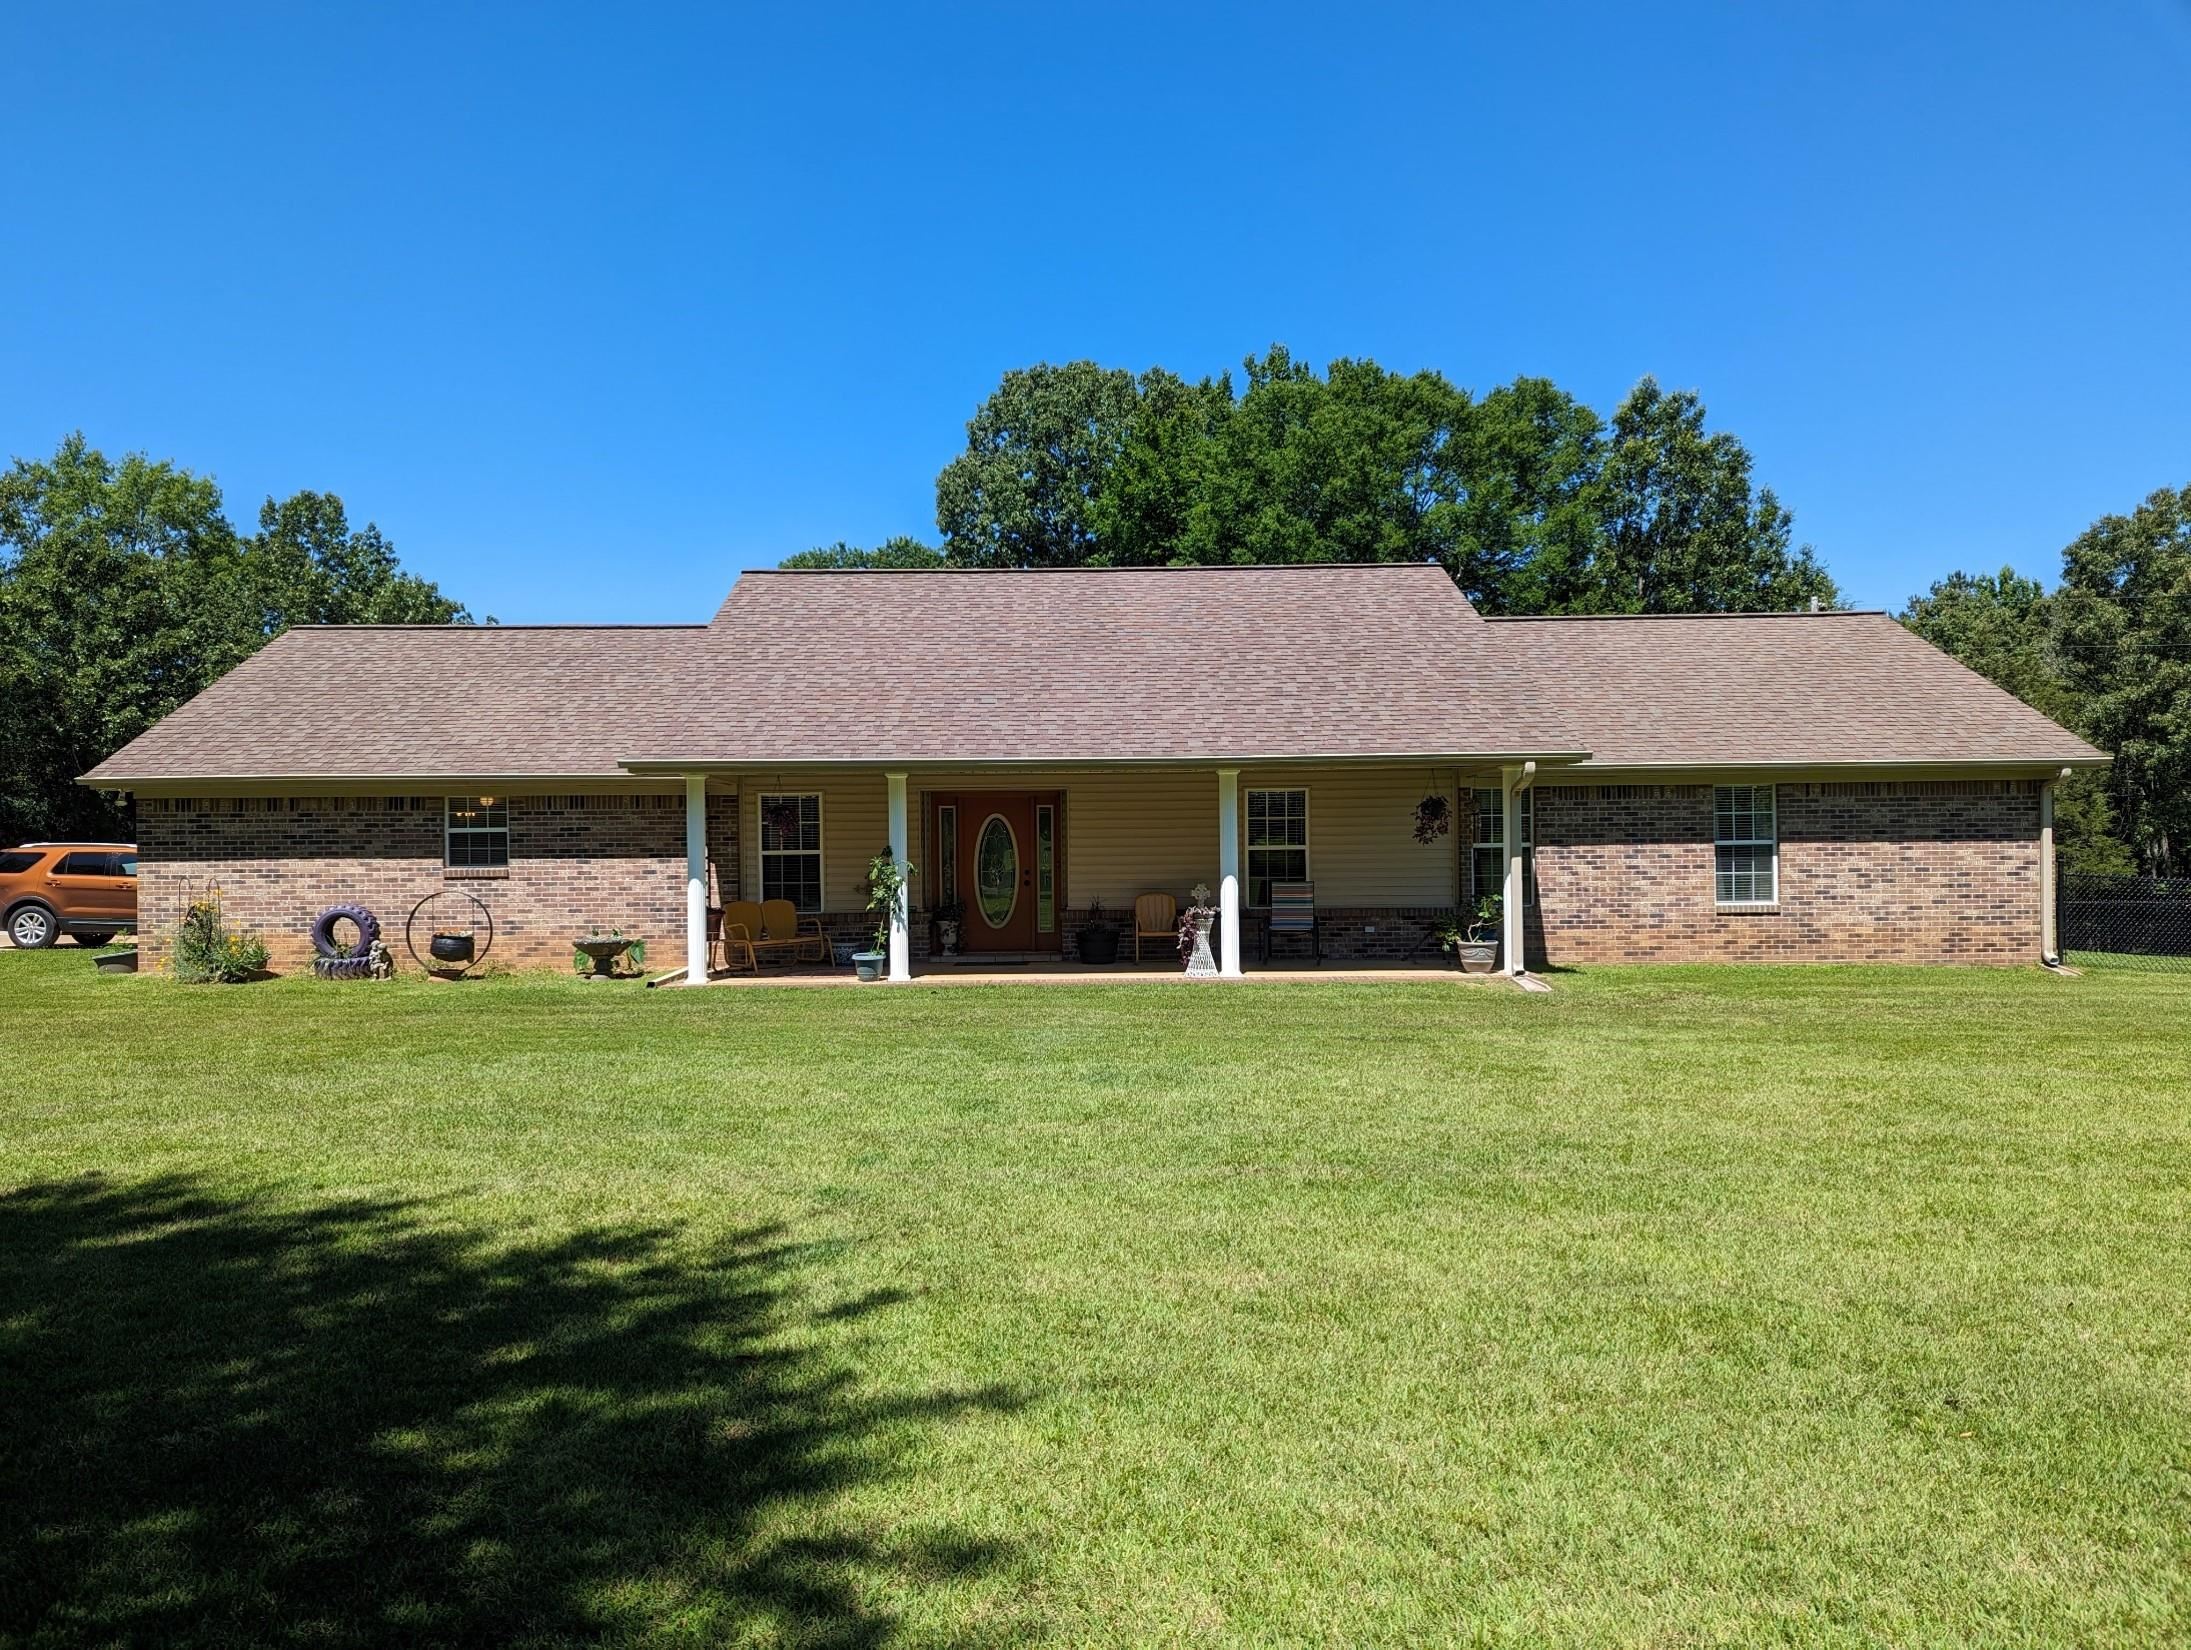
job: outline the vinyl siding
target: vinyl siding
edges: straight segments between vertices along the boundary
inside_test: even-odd
[[[1213,768],[1017,768],[1009,774],[935,768],[912,770],[908,786],[910,849],[915,865],[925,867],[923,792],[1058,791],[1064,792],[1066,903],[1079,909],[1095,898],[1122,910],[1140,893],[1165,890],[1182,896],[1198,881],[1217,883],[1217,777]],[[1331,906],[1453,906],[1468,827],[1453,771],[1418,766],[1244,768],[1241,775],[1243,840],[1248,789],[1305,788],[1309,794],[1309,860],[1319,903]],[[852,912],[865,906],[865,866],[887,840],[887,787],[879,770],[831,770],[806,779],[738,779],[742,886],[758,889],[758,796],[815,789],[822,794],[826,909]],[[1413,840],[1414,805],[1431,789],[1445,796],[1453,809],[1454,831],[1427,846]],[[913,898],[924,906],[929,892],[917,878]]]

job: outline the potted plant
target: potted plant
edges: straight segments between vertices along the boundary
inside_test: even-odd
[[[892,917],[912,878],[912,869],[899,861],[894,853],[886,849],[871,860],[867,875],[868,893],[867,910],[877,918],[870,950],[854,952],[852,959],[859,981],[872,982],[880,978],[887,963]]]
[[[958,954],[966,908],[964,899],[956,896],[937,902],[932,911],[932,917],[936,928],[938,952],[944,956],[954,956]]]
[[[1413,834],[1418,843],[1428,844],[1447,834],[1451,827],[1452,808],[1449,799],[1443,795],[1432,793],[1424,796],[1415,807]]]
[[[102,973],[135,973],[138,961],[137,938],[134,932],[125,930],[108,937],[95,960],[95,968]]]
[[[1095,965],[1108,965],[1117,962],[1121,932],[1119,925],[1111,920],[1101,898],[1092,898],[1089,904],[1085,921],[1079,931],[1077,942],[1079,959],[1084,963]]]
[[[1450,922],[1436,934],[1441,951],[1455,959],[1465,973],[1488,974],[1496,968],[1500,949],[1499,937],[1502,902],[1500,895],[1484,895],[1478,902],[1473,917],[1464,929],[1458,921]]]

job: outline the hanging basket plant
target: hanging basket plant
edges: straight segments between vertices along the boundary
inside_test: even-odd
[[[1448,834],[1452,823],[1452,807],[1448,798],[1440,794],[1427,794],[1419,801],[1415,808],[1413,834],[1418,843],[1428,844]]]
[[[764,810],[763,821],[776,835],[780,843],[796,841],[800,828],[800,808],[798,802],[791,800],[781,800],[770,805]]]

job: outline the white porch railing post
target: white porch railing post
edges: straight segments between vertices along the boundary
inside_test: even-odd
[[[1519,784],[1520,770],[1510,767],[1502,770],[1503,833],[1506,858],[1502,891],[1503,971],[1510,975],[1519,975],[1524,972],[1523,854],[1520,825]]]
[[[686,985],[704,985],[708,977],[708,932],[706,775],[697,773],[686,775]]]
[[[1240,931],[1240,839],[1238,805],[1239,768],[1218,769],[1220,904],[1220,975],[1235,978],[1242,974]]]
[[[909,868],[909,835],[907,813],[907,773],[899,771],[886,773],[889,848],[902,874]],[[909,888],[902,879],[890,913],[888,953],[888,978],[893,981],[910,980]]]

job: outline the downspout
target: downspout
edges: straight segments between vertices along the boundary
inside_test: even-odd
[[[1532,784],[1537,764],[1533,759],[1502,775],[1504,848],[1506,859],[1505,875],[1502,880],[1505,973],[1518,979],[1526,973],[1525,875],[1520,832],[1520,800]]]
[[[2049,967],[2060,967],[2058,924],[2058,880],[2055,837],[2055,790],[2058,780],[2069,777],[2071,770],[2065,766],[2058,775],[2042,781],[2039,794],[2040,834],[2040,874],[2042,963]]]

